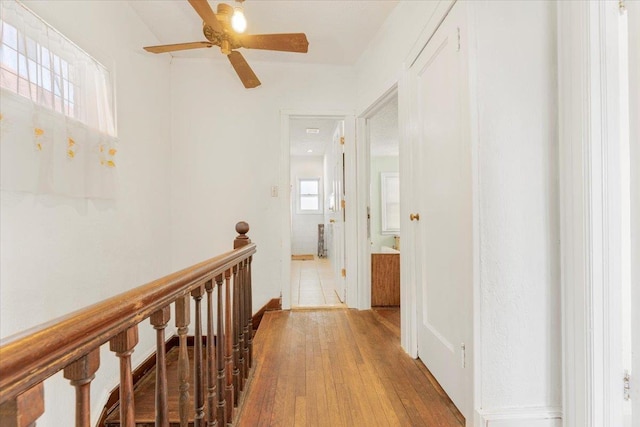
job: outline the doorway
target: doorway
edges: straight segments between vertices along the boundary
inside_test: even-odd
[[[366,118],[366,124],[368,168],[367,233],[366,246],[368,250],[371,306],[375,313],[384,319],[400,332],[400,235],[400,188],[398,102],[397,91],[394,90],[375,105]]]
[[[345,270],[346,261],[344,215],[345,188],[344,183],[345,171],[343,146],[345,121],[343,117],[291,116],[289,120],[289,159],[290,241],[291,255],[290,260],[291,308],[309,308],[344,307],[346,291]]]

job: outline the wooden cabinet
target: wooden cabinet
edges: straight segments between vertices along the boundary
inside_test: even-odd
[[[372,283],[371,306],[400,306],[400,253],[373,253],[371,256],[371,277]]]

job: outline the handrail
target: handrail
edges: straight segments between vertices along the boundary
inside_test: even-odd
[[[0,404],[15,398],[20,394],[48,378],[76,360],[102,345],[120,333],[138,324],[153,314],[194,290],[208,281],[214,279],[250,257],[256,252],[256,245],[251,243],[243,247],[228,252],[166,276],[136,288],[25,331],[0,340]]]

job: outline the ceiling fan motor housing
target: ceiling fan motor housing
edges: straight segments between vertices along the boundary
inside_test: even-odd
[[[237,49],[242,47],[236,35],[231,28],[230,20],[233,13],[233,8],[225,3],[220,3],[217,7],[216,19],[222,24],[223,31],[217,31],[207,23],[203,23],[203,33],[206,39],[210,41],[213,44],[221,47],[223,54],[229,54],[231,50]]]

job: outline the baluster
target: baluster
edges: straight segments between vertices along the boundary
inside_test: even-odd
[[[201,312],[201,301],[204,294],[204,289],[202,285],[192,291],[191,294],[195,301],[195,335],[194,358],[194,404],[195,408],[194,427],[202,427],[203,423],[204,415],[203,377],[202,356],[202,343]]]
[[[243,368],[244,359],[240,350],[243,340],[241,333],[242,327],[241,317],[242,309],[242,300],[238,275],[238,265],[233,266],[233,349],[234,369],[233,373],[234,387],[236,391],[234,405],[237,406],[240,392],[244,390],[244,366]]]
[[[188,427],[189,409],[189,363],[187,345],[187,340],[188,326],[190,322],[190,312],[189,295],[178,298],[175,302],[176,321],[175,322],[179,338],[178,378],[179,384],[179,415],[181,427]]]
[[[225,348],[225,357],[226,393],[226,401],[228,402],[227,415],[227,423],[231,423],[233,417],[234,397],[233,374],[233,339],[231,295],[231,287],[230,283],[231,277],[231,271],[230,269],[225,272]]]
[[[133,383],[131,360],[131,356],[138,341],[138,332],[137,325],[136,325],[120,333],[110,340],[110,350],[116,353],[116,355],[120,360],[120,399],[119,403],[120,407],[120,425],[126,427],[135,427]]]
[[[170,307],[166,306],[151,315],[150,322],[156,330],[156,376],[156,387],[155,406],[156,416],[155,427],[169,427],[168,408],[168,401],[167,394],[168,392],[166,366],[165,339],[165,330],[170,319]]]
[[[217,408],[218,422],[220,426],[225,426],[226,414],[225,383],[225,373],[224,358],[225,352],[224,347],[225,343],[224,332],[223,303],[223,291],[222,287],[223,281],[223,275],[216,276],[216,283],[218,291],[217,300],[217,325],[216,348],[216,354],[217,370],[218,374],[217,379],[218,403]]]
[[[245,259],[241,263],[240,273],[241,277],[242,289],[241,289],[244,309],[242,313],[242,324],[244,340],[242,349],[245,367],[244,370],[245,379],[247,379],[250,371],[249,358],[249,331],[247,321],[248,312],[249,312],[247,292],[247,280],[246,267],[247,263]]]
[[[0,425],[4,427],[35,427],[37,419],[44,413],[44,387],[43,383],[39,383],[11,400],[5,402],[0,405]]]
[[[246,304],[247,308],[248,343],[248,366],[250,369],[253,365],[253,330],[252,307],[252,283],[251,272],[252,256],[250,256],[247,262],[246,273],[247,277],[246,284],[247,300]]]
[[[248,378],[249,370],[252,365],[252,317],[251,294],[251,278],[247,271],[250,264],[246,260],[240,263],[240,269],[239,273],[241,285],[241,297],[243,300],[244,310],[241,311],[242,321],[242,332],[244,339],[243,347],[239,349],[243,352],[244,364],[245,368],[244,375],[244,379]],[[234,241],[234,249],[244,247],[252,242],[246,234],[249,230],[248,223],[241,221],[236,224],[236,230],[239,234]]]
[[[214,309],[213,302],[213,281],[210,280],[204,285],[207,293],[207,339],[206,343],[207,359],[207,385],[208,391],[207,398],[208,418],[207,427],[212,427],[217,425],[216,410],[216,380],[214,335],[213,314]]]
[[[100,350],[97,348],[64,368],[63,374],[66,379],[70,380],[71,385],[75,386],[76,396],[75,423],[76,427],[89,427],[91,424],[90,384],[95,377],[95,374],[99,367],[100,363]]]

